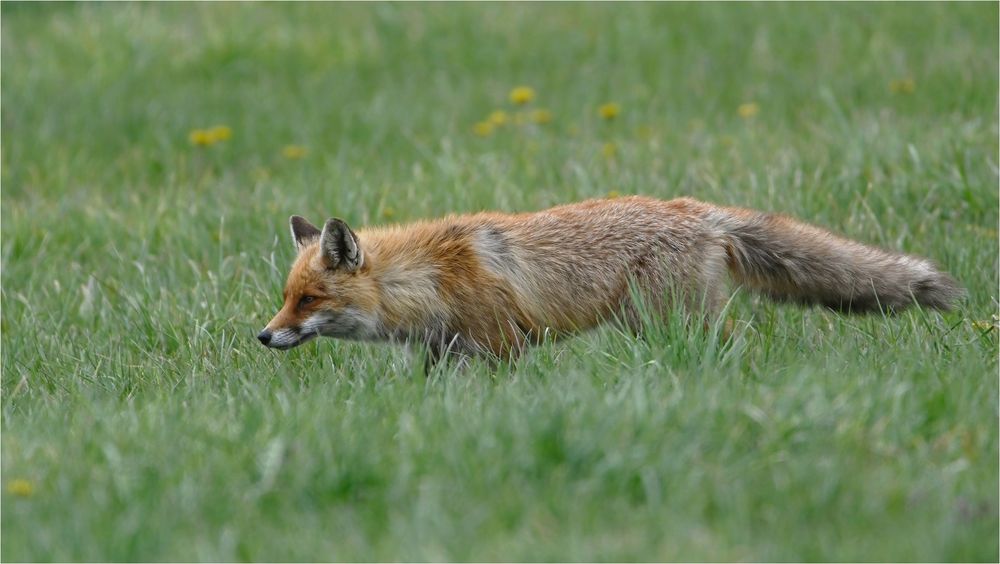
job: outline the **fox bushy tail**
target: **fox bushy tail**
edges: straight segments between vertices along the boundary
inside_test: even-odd
[[[724,234],[729,270],[737,282],[778,300],[823,305],[837,310],[858,313],[882,310],[892,312],[915,304],[943,310],[949,309],[965,292],[953,278],[926,259],[886,251],[842,238],[824,230],[783,216],[727,207],[716,216]]]

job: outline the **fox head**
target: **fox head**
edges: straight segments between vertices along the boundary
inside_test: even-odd
[[[297,255],[286,282],[282,308],[259,334],[258,339],[266,346],[283,350],[297,346],[317,336],[325,336],[350,339],[371,339],[378,334],[378,318],[376,314],[378,296],[360,240],[344,221],[334,218],[328,219],[322,231],[300,216],[291,216],[290,221],[291,233]]]

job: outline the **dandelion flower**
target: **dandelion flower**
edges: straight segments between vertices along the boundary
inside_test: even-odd
[[[972,324],[975,329],[986,332],[992,331],[1000,328],[1000,317],[994,314],[991,320],[978,320],[972,321]]]
[[[611,102],[601,105],[598,109],[598,113],[600,117],[606,120],[612,120],[618,117],[621,112],[621,105]]]
[[[531,102],[535,98],[536,94],[533,88],[526,86],[518,86],[511,90],[509,96],[511,103],[518,105],[523,105]]]
[[[271,179],[271,173],[267,168],[263,167],[257,167],[252,171],[251,176],[254,180],[259,181],[265,181]]]
[[[969,224],[968,228],[979,236],[991,239],[996,239],[998,234],[997,229],[985,228],[981,227],[977,225]]]
[[[387,219],[389,219],[393,218],[396,214],[394,208],[387,206],[383,208],[382,212],[382,216]]]
[[[8,482],[7,489],[9,493],[16,496],[28,497],[34,494],[34,486],[30,481],[23,479],[15,479]]]
[[[306,148],[302,146],[296,145],[286,145],[282,150],[282,155],[286,158],[292,160],[296,160],[304,158],[308,152]]]
[[[537,124],[548,124],[553,120],[553,116],[552,112],[546,109],[538,109],[531,112],[530,116],[530,120]]]
[[[890,81],[889,87],[891,92],[897,94],[912,94],[915,90],[915,81],[911,78],[907,78],[903,79],[898,79]]]
[[[740,105],[737,110],[739,116],[744,119],[748,119],[753,117],[758,114],[760,109],[758,104],[754,102],[747,102]]]
[[[473,127],[473,132],[477,135],[481,137],[485,137],[489,136],[493,133],[494,129],[494,125],[489,121],[483,121],[476,123]]]
[[[190,132],[188,138],[191,143],[196,146],[206,146],[211,145],[214,141],[213,137],[209,131],[201,129],[195,129]]]
[[[221,141],[225,141],[231,138],[232,134],[232,130],[228,126],[222,125],[218,125],[208,129],[198,129],[192,130],[189,134],[189,140],[193,145],[200,146],[209,146]]]
[[[606,195],[607,199],[612,199],[619,198],[621,195],[619,191],[615,190],[610,190]]]
[[[602,155],[607,159],[612,159],[616,156],[617,152],[617,147],[614,143],[608,142],[603,144],[601,151]]]
[[[207,132],[213,142],[225,141],[230,139],[232,135],[232,131],[230,127],[223,125],[218,125],[209,129]]]
[[[507,113],[501,110],[497,110],[492,112],[489,116],[487,121],[494,126],[499,127],[504,125],[509,122],[509,117]]]

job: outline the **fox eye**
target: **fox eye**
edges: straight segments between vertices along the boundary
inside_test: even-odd
[[[313,296],[303,296],[299,301],[299,305],[300,307],[308,304],[313,302],[316,298]]]

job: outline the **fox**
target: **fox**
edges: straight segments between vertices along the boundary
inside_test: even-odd
[[[321,230],[297,214],[288,220],[296,255],[286,281],[281,308],[257,337],[267,347],[286,350],[321,336],[352,340],[408,343],[423,346],[431,364],[444,358],[481,356],[514,360],[529,346],[548,338],[574,334],[613,320],[629,331],[641,332],[643,311],[666,317],[679,306],[697,307],[711,315],[724,306],[730,281],[779,302],[816,305],[851,314],[875,312],[894,313],[913,305],[948,311],[965,292],[955,279],[924,258],[885,250],[857,242],[784,215],[710,204],[686,196],[666,201],[638,195],[578,202],[529,213],[484,212],[353,231],[341,218],[328,218]]]

